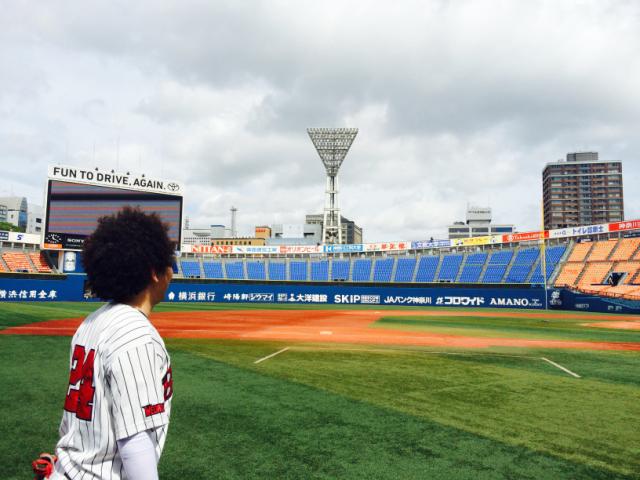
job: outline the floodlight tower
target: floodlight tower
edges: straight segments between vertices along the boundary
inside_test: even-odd
[[[325,204],[323,222],[322,241],[326,244],[342,243],[342,234],[340,210],[338,204],[338,182],[337,175],[340,167],[358,132],[358,128],[308,128],[307,131],[325,167],[327,175]]]

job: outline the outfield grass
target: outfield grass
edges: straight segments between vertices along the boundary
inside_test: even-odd
[[[162,479],[213,478],[399,478],[472,479],[517,478],[579,479],[640,478],[640,357],[639,353],[511,349],[441,351],[436,349],[350,345],[167,339],[175,377],[172,422],[160,469]],[[0,399],[0,448],[4,458],[2,479],[29,478],[29,460],[55,444],[67,379],[69,337],[0,336],[0,378],[4,392]],[[0,325],[15,325],[54,318],[81,316],[98,306],[85,304],[5,305],[0,305]],[[497,337],[512,333],[522,319],[510,321],[483,320],[482,330],[492,330]],[[582,375],[578,380],[539,359],[549,358]],[[291,349],[258,365],[253,362],[286,346]],[[180,306],[180,310],[227,309],[219,305]],[[446,327],[465,334],[471,327],[454,322]],[[547,335],[546,325],[527,325],[539,335]],[[604,340],[610,332],[596,330],[594,340]],[[172,305],[163,305],[159,310],[178,310]],[[581,326],[576,324],[568,332],[579,332]],[[554,334],[568,335],[563,328]]]

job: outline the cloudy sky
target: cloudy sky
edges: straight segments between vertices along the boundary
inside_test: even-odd
[[[0,195],[26,195],[31,202],[42,203],[48,165],[55,163],[122,170],[186,183],[186,212],[193,227],[229,222],[229,207],[237,206],[239,233],[248,235],[256,224],[302,223],[305,213],[320,212],[324,204],[324,169],[305,131],[308,126],[352,126],[361,129],[340,172],[342,214],[363,226],[365,241],[422,239],[443,236],[449,223],[463,218],[467,203],[492,206],[496,222],[514,223],[520,231],[540,228],[541,171],[545,163],[564,157],[568,151],[596,150],[601,158],[623,160],[626,218],[640,218],[640,3],[632,1],[393,1],[175,1],[43,2],[0,0]]]

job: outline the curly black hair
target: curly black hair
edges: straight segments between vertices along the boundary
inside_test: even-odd
[[[156,213],[146,214],[138,208],[126,207],[114,215],[101,217],[95,232],[85,240],[83,251],[83,261],[89,285],[93,294],[104,300],[120,303],[129,301],[149,285],[153,273],[161,274],[172,265],[174,257],[174,245],[168,237],[168,228]]]

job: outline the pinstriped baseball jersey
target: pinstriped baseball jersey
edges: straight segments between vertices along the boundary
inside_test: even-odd
[[[58,459],[55,471],[71,479],[104,479],[117,480],[126,478],[118,451],[116,441],[150,429],[155,442],[158,459],[165,443],[170,414],[173,382],[169,358],[163,340],[144,314],[132,307],[121,304],[107,304],[88,316],[79,327],[72,340],[70,362],[70,377],[60,429],[60,439],[56,448]]]

